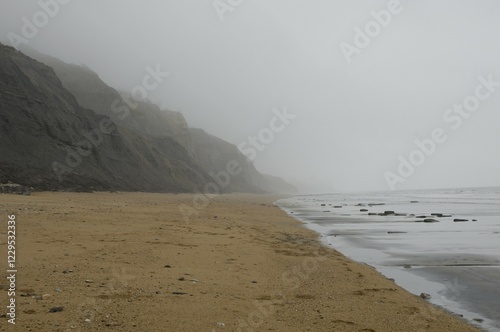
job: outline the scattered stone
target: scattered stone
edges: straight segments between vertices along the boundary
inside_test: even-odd
[[[382,213],[378,213],[379,216],[398,216],[398,215],[402,216],[406,216],[406,214],[397,214],[393,211],[385,211]]]
[[[459,218],[452,220],[455,222],[467,222],[470,220],[466,219],[457,219]]]
[[[88,280],[85,280],[85,283],[90,284],[94,283],[94,281],[90,279],[86,279]]]
[[[168,264],[163,267],[167,268],[172,268],[171,265]]]
[[[40,297],[42,298],[40,299],[45,300],[49,298],[53,296],[50,294],[45,294]]]
[[[424,221],[422,222],[429,223],[435,223],[439,222],[439,221],[435,219],[430,218],[428,219],[424,219]]]
[[[31,194],[34,189],[35,188],[23,186],[18,184],[10,183],[10,182],[6,184],[0,184],[0,193],[16,194],[21,195],[31,195]]]
[[[326,204],[321,204],[321,206],[326,206]]]
[[[377,213],[368,213],[369,216],[373,216],[377,215]]]
[[[368,212],[368,209],[361,209],[360,212]]]
[[[257,284],[259,282],[256,281],[252,281],[253,284]]]
[[[427,293],[421,293],[420,296],[421,298],[427,300],[431,299],[431,295]]]
[[[407,216],[407,214],[403,213],[396,213],[395,216]]]
[[[91,319],[88,319],[88,318],[84,320],[86,323],[91,323]]]
[[[63,274],[68,274],[73,272],[73,270],[69,269],[67,269],[63,271]]]
[[[188,293],[182,292],[172,292],[173,295],[188,295]]]
[[[407,232],[399,231],[388,231],[388,234],[407,234]]]
[[[419,216],[415,217],[417,218],[419,218],[424,219],[428,217],[425,215],[421,215]]]
[[[62,292],[62,289],[58,288],[55,288],[55,291],[58,293]]]
[[[413,267],[412,266],[408,264],[407,264],[403,266],[405,269],[409,269]]]
[[[36,311],[32,309],[30,309],[22,311],[26,314],[35,314],[36,312]]]
[[[225,323],[221,322],[219,322],[215,325],[218,327],[225,327]]]
[[[474,318],[473,320],[477,322],[482,323],[484,322],[484,320],[480,318]]]
[[[475,219],[471,220],[474,222],[477,222],[477,220]]]
[[[416,204],[414,203],[419,203],[419,201],[412,201],[409,203]]]
[[[183,276],[182,276],[177,279],[180,281],[185,281],[185,277]]]
[[[438,213],[431,213],[431,216],[433,216],[441,218],[447,217],[451,217],[452,216],[448,214]]]
[[[49,313],[53,313],[62,312],[64,309],[64,307],[54,307],[50,309],[49,312]]]
[[[385,203],[370,203],[367,205],[371,207],[374,206],[378,206],[385,205]]]
[[[334,208],[342,208],[342,206],[334,206]]]

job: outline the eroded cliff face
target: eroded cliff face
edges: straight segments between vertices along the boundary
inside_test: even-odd
[[[204,184],[208,178],[206,174],[189,156],[185,149],[174,139],[168,136],[146,137],[120,127],[109,118],[79,105],[75,97],[65,88],[52,68],[30,58],[10,47],[0,45],[0,177],[2,183],[11,182],[34,187],[40,190],[66,189],[73,190],[122,190],[179,192],[189,191]]]
[[[56,58],[38,52],[30,48],[22,48],[23,52],[35,59],[53,68],[65,88],[74,95],[78,103],[85,108],[91,109],[97,113],[111,118],[116,124],[140,134],[156,136],[171,136],[183,146],[191,154],[192,150],[187,122],[181,113],[167,110],[162,110],[156,105],[146,100],[140,101],[133,98],[130,93],[117,91],[101,80],[97,73],[84,66],[66,63]]]
[[[196,159],[204,170],[210,175],[213,182],[219,187],[223,187],[230,191],[238,192],[269,193],[293,194],[298,192],[296,188],[281,178],[260,173],[255,167],[252,162],[245,157],[235,145],[207,133],[201,129],[190,129]],[[238,171],[232,174],[230,170],[238,167]]]
[[[266,191],[256,185],[258,178],[262,176],[238,149],[235,145],[229,143],[215,136],[208,134],[201,129],[192,128],[190,130],[196,159],[204,170],[211,176],[212,182],[218,186],[222,190],[234,192],[243,192],[264,193]],[[230,170],[235,168],[235,172]]]
[[[118,121],[122,121],[126,127],[136,132],[156,136],[171,136],[185,148],[189,155],[193,157],[193,149],[191,137],[188,124],[183,115],[179,112],[167,110],[162,110],[156,105],[147,101],[135,101],[130,94],[122,92],[121,95],[123,105],[126,105],[126,109],[122,108],[115,112],[119,114]],[[85,94],[81,91],[75,91],[79,94]]]
[[[162,109],[147,100],[137,102],[130,94],[118,91],[105,84],[96,73],[84,66],[69,64],[31,49],[24,49],[27,54],[41,62],[30,59],[15,50],[15,57],[22,60],[22,68],[37,68],[35,79],[38,92],[19,77],[14,88],[24,90],[28,99],[38,96],[52,98],[50,107],[73,114],[73,118],[67,117],[60,121],[50,119],[62,117],[56,112],[47,112],[48,107],[29,110],[43,125],[30,127],[28,135],[11,143],[11,147],[24,146],[35,136],[42,138],[37,142],[40,150],[46,150],[43,169],[33,169],[32,176],[44,174],[37,182],[24,177],[27,170],[20,172],[12,170],[20,163],[7,163],[2,166],[2,178],[24,184],[34,184],[46,188],[60,188],[89,187],[100,189],[163,191],[203,191],[207,184],[217,183],[217,176],[227,171],[228,164],[235,163],[242,169],[237,175],[231,175],[227,184],[219,185],[219,192],[292,192],[294,188],[281,179],[262,175],[234,145],[198,129],[190,129],[182,113]],[[73,155],[68,151],[78,152],[78,143],[91,140],[88,133],[99,134],[101,121],[108,121],[115,130],[94,141],[103,141],[93,147],[91,157],[85,156],[77,167],[66,168],[68,155],[78,159],[80,154]],[[26,108],[20,100],[8,99],[1,113],[8,122],[17,121],[15,127],[24,129],[14,110]],[[60,167],[55,171],[70,176],[56,183],[51,172],[46,172],[48,159],[56,161]],[[9,151],[12,158],[21,158],[27,163],[33,162],[33,156],[16,156],[16,150]],[[2,46],[7,58],[13,58],[13,50]],[[11,71],[15,68],[11,63],[5,62],[5,68]],[[5,98],[11,93],[20,93],[5,90]],[[7,73],[2,80],[10,81]]]

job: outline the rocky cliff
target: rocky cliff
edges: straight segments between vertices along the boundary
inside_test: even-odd
[[[123,190],[170,191],[185,191],[202,190],[209,183],[213,183],[216,175],[226,171],[228,163],[236,162],[242,171],[231,177],[229,183],[219,188],[221,192],[294,192],[295,188],[279,178],[261,175],[235,146],[199,129],[191,129],[181,113],[162,109],[148,101],[137,101],[126,93],[120,93],[103,82],[96,73],[84,66],[70,64],[27,48],[22,51],[38,61],[33,60],[9,47],[2,46],[2,64],[0,80],[1,93],[0,118],[2,122],[1,137],[6,136],[0,143],[0,183],[10,181],[43,189],[64,189],[87,188]],[[9,138],[7,128],[16,128]],[[31,149],[33,153],[25,153],[23,149]]]
[[[189,156],[185,149],[175,140],[169,136],[155,136],[147,139],[125,128],[118,126],[107,117],[80,106],[74,96],[66,90],[52,68],[30,58],[10,47],[0,45],[0,183],[11,182],[34,187],[41,190],[63,189],[76,190],[83,189],[185,192],[202,185],[208,180],[207,174]]]
[[[129,93],[117,91],[101,80],[97,73],[84,66],[66,63],[57,58],[46,55],[28,47],[23,47],[22,51],[29,56],[53,68],[65,88],[74,95],[77,101],[81,106],[93,110],[97,113],[110,117],[117,124],[138,133],[156,136],[172,136],[190,152],[191,146],[187,123],[181,113],[166,110],[162,110],[156,105],[148,101],[137,101]]]

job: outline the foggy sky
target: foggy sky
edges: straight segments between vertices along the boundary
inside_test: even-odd
[[[500,87],[479,103],[478,108],[455,129],[448,112],[448,123],[443,117],[449,109],[475,94],[481,76],[500,83],[500,5],[498,1],[433,0],[401,2],[398,14],[391,14],[391,21],[347,62],[340,46],[342,42],[355,46],[356,26],[363,30],[368,23],[375,20],[372,11],[388,10],[390,1],[350,1],[244,0],[220,19],[212,0],[161,0],[138,1],[116,0],[73,0],[60,5],[59,12],[28,42],[29,46],[68,62],[87,65],[112,87],[127,91],[141,83],[147,66],[160,67],[171,74],[159,88],[149,93],[148,97],[167,109],[182,112],[192,127],[199,127],[238,146],[266,128],[274,115],[273,109],[286,110],[297,117],[255,156],[255,165],[262,172],[282,176],[305,192],[389,190],[384,173],[390,172],[398,176],[399,157],[407,158],[418,148],[415,142],[431,138],[434,128],[441,128],[448,139],[436,148],[396,189],[411,189],[500,185],[500,113]],[[11,32],[21,35],[24,16],[29,20],[42,9],[37,1],[0,0],[0,41],[10,45],[7,35]]]

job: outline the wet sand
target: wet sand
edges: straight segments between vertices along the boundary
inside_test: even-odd
[[[500,212],[498,204],[498,195],[494,188],[475,188],[455,190],[388,193],[373,193],[339,194],[295,197],[278,201],[285,210],[321,235],[322,242],[357,261],[369,264],[389,278],[394,278],[397,284],[414,294],[428,293],[430,297],[429,301],[463,317],[472,324],[489,331],[500,331],[500,282],[500,260],[498,256],[498,216]],[[437,222],[427,223],[422,221],[429,218],[437,218]],[[367,204],[372,201],[383,202],[378,204]],[[445,211],[448,213],[435,213],[435,211]],[[454,222],[455,218],[464,222]]]
[[[143,194],[139,193],[36,193],[31,196],[0,195],[0,220],[5,235],[7,215],[15,213],[17,224],[17,302],[16,330],[21,331],[260,331],[477,331],[474,327],[409,293],[368,266],[353,262],[337,252],[321,246],[315,233],[272,204],[278,197],[250,195],[226,195],[212,197],[208,206],[202,206],[189,221],[184,219],[179,206],[195,208],[192,195]],[[7,248],[4,235],[0,247],[2,253],[0,295],[2,306],[7,304],[6,257]],[[15,330],[4,320],[1,324],[1,330]],[[63,307],[62,312],[48,313],[53,307]]]

